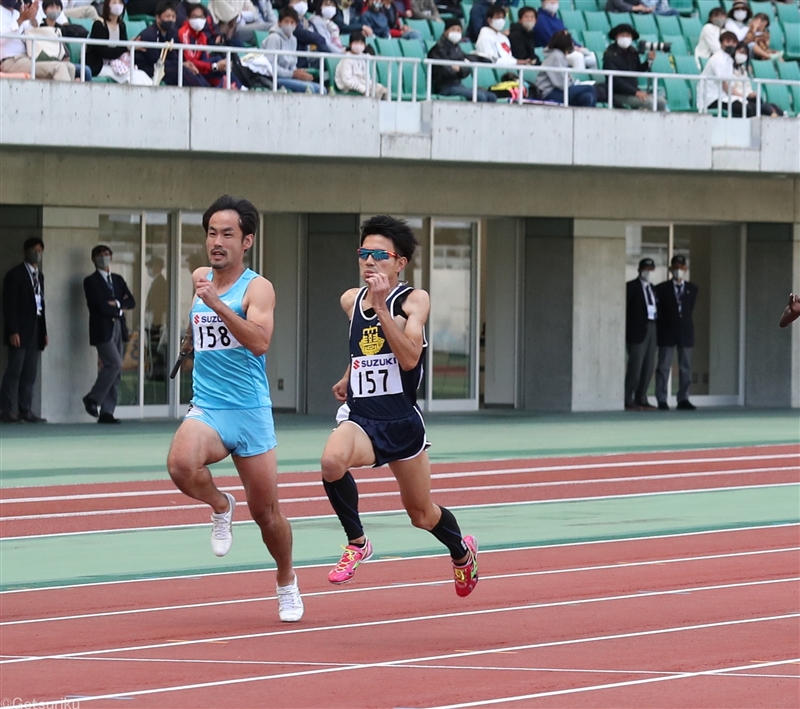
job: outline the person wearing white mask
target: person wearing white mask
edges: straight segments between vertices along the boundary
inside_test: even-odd
[[[720,49],[720,37],[726,22],[726,15],[725,10],[721,7],[715,7],[709,14],[707,23],[703,27],[697,44],[694,53],[695,60],[699,69],[702,68],[701,59],[710,59],[711,56]]]
[[[128,83],[141,86],[152,86],[152,80],[145,72],[131,65],[129,49],[123,46],[86,45],[86,62],[95,77],[99,76],[109,78],[118,83]],[[129,39],[123,18],[125,6],[122,0],[104,0],[100,19],[93,24],[89,38],[124,42]]]
[[[337,8],[335,0],[314,0],[313,7],[314,16],[310,19],[310,24],[325,40],[332,53],[343,54],[345,50],[340,38],[340,29],[333,19],[337,12]]]
[[[747,36],[749,29],[749,22],[753,15],[748,3],[742,0],[737,0],[727,15],[728,18],[725,25],[725,30],[731,32],[736,35],[738,41],[743,41]]]
[[[502,66],[511,66],[519,64],[531,64],[530,60],[517,60],[512,54],[510,41],[505,29],[506,19],[506,7],[495,3],[487,14],[487,24],[481,29],[475,47],[476,53],[488,59],[493,63]]]
[[[626,345],[628,357],[625,381],[625,395],[624,402],[626,410],[656,409],[647,401],[647,392],[654,370],[656,351],[656,321],[658,309],[655,293],[650,281],[656,265],[652,258],[642,258],[638,265],[638,277],[626,283]]]
[[[375,96],[380,99],[385,99],[388,94],[387,88],[381,84],[373,83],[370,77],[370,67],[368,62],[362,57],[366,50],[366,40],[364,34],[360,32],[355,32],[350,35],[350,42],[348,52],[338,64],[335,73],[335,84],[338,91],[355,93],[367,96]]]
[[[569,31],[558,15],[560,4],[558,0],[543,0],[533,31],[535,46],[544,48],[549,46],[550,41],[555,34],[559,32]],[[573,39],[573,50],[567,57],[568,66],[582,72],[587,68],[597,69],[597,59],[592,52]]]
[[[658,309],[656,327],[657,331],[658,359],[656,370],[656,396],[659,410],[668,410],[668,380],[675,348],[678,352],[679,376],[679,386],[677,396],[677,409],[692,410],[696,408],[689,400],[688,392],[691,381],[691,355],[694,344],[694,330],[692,317],[698,293],[698,286],[686,280],[687,268],[686,258],[681,254],[675,254],[671,260],[670,268],[673,278],[655,286]]]
[[[205,78],[210,86],[223,86],[226,77],[227,59],[223,56],[214,57],[208,52],[208,46],[214,44],[216,39],[216,33],[213,25],[210,21],[208,11],[203,4],[186,4],[187,20],[178,31],[178,39],[181,44],[188,44],[197,45],[203,49],[184,51],[184,60],[194,65],[198,74]]]
[[[277,86],[296,93],[320,93],[321,89],[319,84],[309,72],[299,66],[298,57],[291,55],[268,55],[270,62],[277,67]],[[293,7],[289,5],[282,9],[279,16],[279,24],[272,28],[264,44],[265,49],[297,51],[298,43],[294,35],[297,30],[299,18]]]
[[[623,23],[612,28],[608,35],[612,42],[606,50],[603,57],[603,69],[608,70],[643,73],[648,72],[655,57],[655,51],[648,52],[646,61],[641,61],[638,49],[633,43],[639,39],[639,33],[629,24]],[[650,93],[640,90],[638,84],[638,78],[634,76],[615,76],[613,82],[613,106],[633,109],[652,110],[653,106],[653,97]],[[657,99],[657,110],[662,111],[666,109],[666,101],[660,95]]]
[[[474,89],[462,85],[461,81],[472,73],[469,67],[459,66],[455,62],[466,62],[466,57],[460,45],[463,37],[461,25],[457,18],[449,18],[445,23],[444,33],[428,54],[429,59],[453,62],[453,65],[441,64],[432,65],[432,90],[434,94],[448,96],[461,96],[471,101]],[[476,93],[478,102],[496,102],[497,98],[492,92],[478,88]]]
[[[16,0],[2,0],[0,8],[0,34],[9,35],[18,35],[19,38],[0,39],[0,71],[4,74],[30,74],[33,65],[27,54],[25,43],[22,39],[22,35],[28,28],[36,26],[36,16],[39,10],[39,2],[35,1],[29,4],[21,4]],[[67,62],[52,61],[44,62],[36,61],[36,78],[61,81],[74,81],[74,66]]]

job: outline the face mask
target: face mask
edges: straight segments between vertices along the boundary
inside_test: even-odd
[[[735,62],[737,65],[741,65],[747,62],[747,61],[749,57],[747,54],[736,53],[734,59],[735,57]]]
[[[735,52],[735,45],[730,45],[726,46],[721,47],[726,53],[732,57],[734,56]]]
[[[160,23],[162,31],[165,33],[169,33],[172,29],[174,26],[174,21],[161,21]]]
[[[190,27],[196,32],[200,32],[204,28],[206,24],[206,18],[190,18],[189,23]]]
[[[454,44],[458,44],[461,40],[463,36],[461,32],[451,32],[447,34],[448,40]]]
[[[617,45],[622,49],[626,49],[631,47],[632,43],[632,37],[628,36],[621,36],[616,39]]]
[[[526,32],[528,32],[532,31],[535,26],[535,21],[531,21],[533,22],[525,22],[521,23]]]
[[[336,8],[332,6],[324,6],[321,10],[321,14],[323,18],[330,20],[335,16],[336,12]]]
[[[499,32],[503,30],[505,26],[505,19],[498,18],[491,20],[490,25],[492,28]]]
[[[360,43],[350,44],[350,50],[352,54],[361,55],[365,50],[365,45]]]
[[[112,16],[118,17],[122,15],[124,11],[124,4],[120,3],[109,4],[109,11]]]
[[[107,270],[110,268],[111,260],[111,256],[98,256],[94,262],[97,268],[103,270]]]
[[[747,11],[745,10],[738,10],[733,13],[733,15],[734,19],[739,22],[744,22],[747,17]]]
[[[640,277],[643,281],[648,282],[649,282],[651,274],[650,270],[640,271]]]
[[[281,24],[281,28],[285,36],[288,38],[292,37],[294,32],[296,28],[296,24]]]
[[[721,17],[711,20],[713,24],[720,28],[724,27],[727,18]]]
[[[549,14],[554,15],[558,12],[559,8],[559,3],[548,3],[542,6],[544,10],[548,12]]]
[[[26,252],[25,255],[25,260],[28,264],[33,265],[37,265],[41,263],[42,258],[42,254],[37,250],[33,249]]]
[[[304,17],[308,10],[308,4],[305,0],[301,0],[301,1],[294,4],[293,7],[298,14],[301,19]]]
[[[673,273],[675,280],[680,281],[684,279],[685,274],[685,270],[683,269],[676,269]]]
[[[61,14],[61,10],[55,9],[57,10],[49,10],[46,12],[46,16],[48,20],[55,22],[60,15]]]

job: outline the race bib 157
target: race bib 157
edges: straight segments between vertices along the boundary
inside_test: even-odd
[[[399,365],[394,354],[384,355],[353,357],[351,361],[350,380],[350,386],[354,397],[359,398],[399,394],[403,391]]]

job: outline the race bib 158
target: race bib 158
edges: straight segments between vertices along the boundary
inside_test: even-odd
[[[230,349],[241,347],[241,345],[229,331],[227,327],[215,313],[195,313],[192,320],[193,328],[193,343],[195,351],[212,351]]]
[[[394,354],[359,357],[353,357],[351,361],[350,380],[350,386],[354,397],[359,398],[399,394],[403,391],[399,365]]]

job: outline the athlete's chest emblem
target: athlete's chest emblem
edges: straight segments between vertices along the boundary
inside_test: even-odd
[[[378,326],[371,326],[363,329],[362,333],[362,337],[359,343],[359,347],[364,355],[374,355],[380,352],[386,340],[378,335]]]

